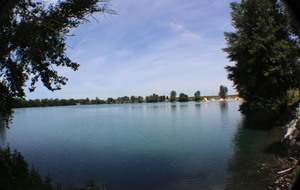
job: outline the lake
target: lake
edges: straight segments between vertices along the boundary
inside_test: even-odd
[[[50,174],[54,183],[61,183],[64,188],[80,186],[87,180],[92,179],[96,182],[104,184],[108,190],[131,190],[206,189],[210,190],[233,189],[266,189],[267,185],[264,179],[258,171],[260,164],[272,159],[275,153],[271,147],[282,138],[283,132],[279,128],[268,131],[249,129],[245,124],[243,117],[238,110],[241,101],[225,102],[151,103],[131,104],[95,105],[15,109],[13,123],[10,129],[2,129],[0,136],[0,145],[9,145],[21,152],[30,165],[34,165],[43,176]]]

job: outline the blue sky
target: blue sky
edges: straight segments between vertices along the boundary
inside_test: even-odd
[[[111,0],[111,8],[118,11],[118,15],[105,15],[101,13],[94,15],[100,23],[89,16],[90,22],[70,32],[76,36],[68,37],[68,45],[67,56],[81,65],[77,73],[67,68],[58,68],[60,74],[69,78],[68,84],[59,91],[51,92],[41,85],[32,93],[27,93],[27,99],[46,98],[95,98],[106,99],[110,97],[116,98],[123,96],[146,96],[155,93],[161,95],[169,95],[171,90],[175,90],[178,94],[182,92],[192,97],[195,91],[200,90],[202,95],[217,95],[220,84],[228,87],[230,93],[235,93],[232,87],[232,82],[228,80],[224,66],[231,64],[227,59],[225,54],[221,49],[225,47],[224,31],[232,31],[229,4],[231,0],[191,0],[187,1],[179,0]]]

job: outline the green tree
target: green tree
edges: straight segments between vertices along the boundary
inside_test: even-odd
[[[146,97],[146,102],[158,102],[159,100],[159,96],[157,94],[153,93],[153,95],[147,96]]]
[[[223,49],[228,55],[228,59],[236,64],[224,67],[228,73],[228,78],[233,81],[234,85],[240,96],[245,100],[239,109],[245,114],[257,116],[261,115],[270,120],[285,112],[287,108],[287,90],[299,87],[300,75],[300,64],[299,60],[300,54],[299,31],[289,15],[283,3],[277,0],[242,0],[241,3],[231,3],[231,10],[232,24],[236,31],[234,32],[225,32],[225,38],[227,42],[227,47]]]
[[[0,166],[1,168],[0,173],[1,183],[0,181],[1,188],[9,190],[17,189],[20,190],[25,190],[29,189],[36,190],[55,190],[51,183],[51,179],[48,175],[46,178],[42,178],[42,177],[35,168],[29,168],[27,163],[24,159],[20,152],[15,151],[11,151],[9,146],[5,148],[0,147]]]
[[[10,190],[61,190],[62,188],[61,184],[57,184],[56,188],[52,183],[52,180],[48,174],[45,178],[41,176],[37,169],[29,167],[27,162],[24,158],[21,153],[16,150],[12,151],[10,147],[0,147],[0,179],[1,177],[0,185],[1,189]],[[85,182],[85,187],[79,188],[74,188],[76,187],[70,188],[76,190],[102,190],[106,189],[104,185],[100,184],[96,184],[93,180],[89,180]]]
[[[219,88],[219,93],[218,94],[220,98],[225,99],[227,98],[228,94],[227,94],[228,92],[228,88],[225,86],[221,85]]]
[[[115,100],[113,98],[109,97],[108,99],[107,97],[107,104],[111,104],[115,103]]]
[[[90,104],[90,99],[88,98],[86,98],[84,102],[84,104],[88,104],[86,105]]]
[[[130,102],[130,98],[127,96],[123,96],[125,97],[118,97],[116,102],[114,103],[129,103]]]
[[[170,92],[170,102],[174,102],[176,99],[176,90],[175,92],[174,90]]]
[[[186,102],[190,99],[188,99],[188,95],[184,94],[185,93],[180,93],[179,96],[179,102]]]
[[[79,68],[79,64],[69,59],[66,54],[66,39],[72,29],[77,27],[81,24],[88,22],[85,16],[98,12],[104,12],[114,14],[115,12],[108,9],[108,0],[71,0],[59,1],[55,4],[46,5],[43,1],[26,1],[10,0],[6,2],[1,14],[0,25],[0,106],[1,115],[7,118],[11,116],[13,103],[17,100],[25,97],[25,93],[24,89],[27,81],[31,81],[29,90],[34,91],[37,81],[41,81],[47,89],[52,91],[61,89],[61,86],[66,84],[67,78],[59,75],[55,68],[60,67],[68,67],[75,71]]]
[[[96,103],[94,104],[101,104],[101,101],[97,96],[94,102]]]
[[[163,96],[159,96],[159,101],[161,102],[165,102],[166,98],[165,95],[161,95]]]
[[[200,101],[200,95],[201,95],[200,91],[196,91],[194,94],[194,100],[196,101]]]
[[[137,101],[137,97],[133,96],[131,96],[130,99],[133,104],[135,101]]]
[[[142,103],[144,100],[145,99],[141,96],[138,96],[137,100],[138,98],[138,103]]]

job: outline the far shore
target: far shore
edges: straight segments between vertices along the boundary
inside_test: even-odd
[[[179,97],[176,97],[174,101],[172,101],[167,97],[169,96],[158,96],[158,95],[154,98],[150,99],[144,98],[140,96],[139,97],[131,96],[130,98],[126,96],[124,97],[120,97],[115,99],[113,98],[109,98],[106,100],[102,100],[98,98],[94,99],[88,99],[90,98],[82,99],[72,99],[74,98],[68,99],[37,99],[21,100],[15,103],[14,108],[38,107],[46,107],[59,106],[82,105],[88,105],[109,104],[118,104],[141,103],[151,103],[174,102],[194,102],[192,101],[198,102],[221,101],[230,101],[243,100],[237,96],[239,95],[228,95],[227,98],[223,99],[218,96],[200,96],[197,101],[196,99],[195,101],[195,97],[189,97],[186,99],[182,100],[181,101]]]

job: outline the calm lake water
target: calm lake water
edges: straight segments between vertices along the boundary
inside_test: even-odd
[[[28,162],[38,168],[41,174],[45,175],[50,174],[54,183],[61,183],[64,188],[72,186],[79,186],[89,179],[105,184],[108,190],[131,190],[206,189],[210,190],[233,189],[266,189],[266,183],[258,171],[260,163],[273,158],[272,146],[282,137],[283,132],[278,129],[271,131],[263,131],[248,129],[244,126],[243,118],[238,109],[242,101],[231,101],[233,102],[167,103],[74,106],[56,107],[15,109],[13,124],[10,129],[2,129],[0,136],[0,145],[5,145],[9,143],[11,147],[20,151]]]

